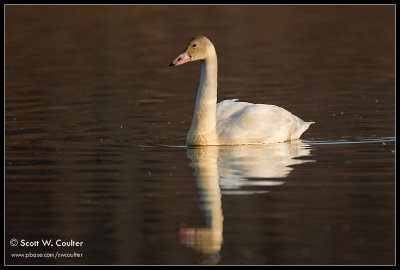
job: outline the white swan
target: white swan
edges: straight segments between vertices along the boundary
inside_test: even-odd
[[[220,101],[217,105],[217,57],[215,49],[211,41],[207,38],[203,36],[198,36],[191,39],[182,53],[174,60],[168,66],[177,66],[192,61],[201,60],[202,63],[200,80],[193,119],[186,141],[187,145],[225,145],[256,144],[282,142],[290,140],[298,139],[301,135],[313,122],[306,122],[282,108],[274,105],[257,104],[253,104],[245,102],[237,102],[237,99]]]

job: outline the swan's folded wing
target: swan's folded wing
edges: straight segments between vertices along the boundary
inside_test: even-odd
[[[254,104],[243,102],[236,102],[236,100],[226,100],[217,104],[217,131],[219,140],[225,144],[256,143],[262,143],[279,142],[293,139],[294,135],[297,135],[299,129],[304,125],[304,121],[284,109],[274,105]]]

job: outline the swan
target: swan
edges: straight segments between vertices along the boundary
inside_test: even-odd
[[[306,122],[284,109],[274,105],[258,104],[254,104],[246,102],[238,102],[238,99],[225,100],[217,103],[217,70],[218,72],[217,56],[215,48],[211,41],[206,36],[197,36],[190,39],[182,53],[175,58],[168,66],[177,66],[182,65],[188,62],[199,60],[201,61],[201,71],[200,82],[197,95],[194,113],[190,129],[187,135],[186,142],[187,146],[206,145],[227,145],[260,144],[275,143],[298,139],[314,122]]]

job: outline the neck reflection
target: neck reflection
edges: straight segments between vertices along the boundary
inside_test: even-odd
[[[311,149],[309,145],[305,144],[300,139],[296,141],[265,145],[219,146],[203,146],[187,148],[187,156],[191,160],[190,165],[194,169],[200,197],[201,208],[206,214],[206,227],[189,227],[183,226],[179,229],[181,243],[194,249],[203,257],[202,264],[217,264],[220,259],[220,252],[223,241],[223,228],[222,195],[248,195],[268,192],[272,186],[279,186],[286,182],[281,180],[287,177],[294,168],[289,166],[314,161],[309,159],[294,159],[301,156],[309,158]]]

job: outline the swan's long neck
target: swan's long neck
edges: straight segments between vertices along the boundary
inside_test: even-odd
[[[207,145],[218,144],[216,133],[216,114],[217,92],[217,72],[218,66],[216,53],[202,61],[200,83],[198,90],[194,114],[191,126],[187,138],[187,145]]]

